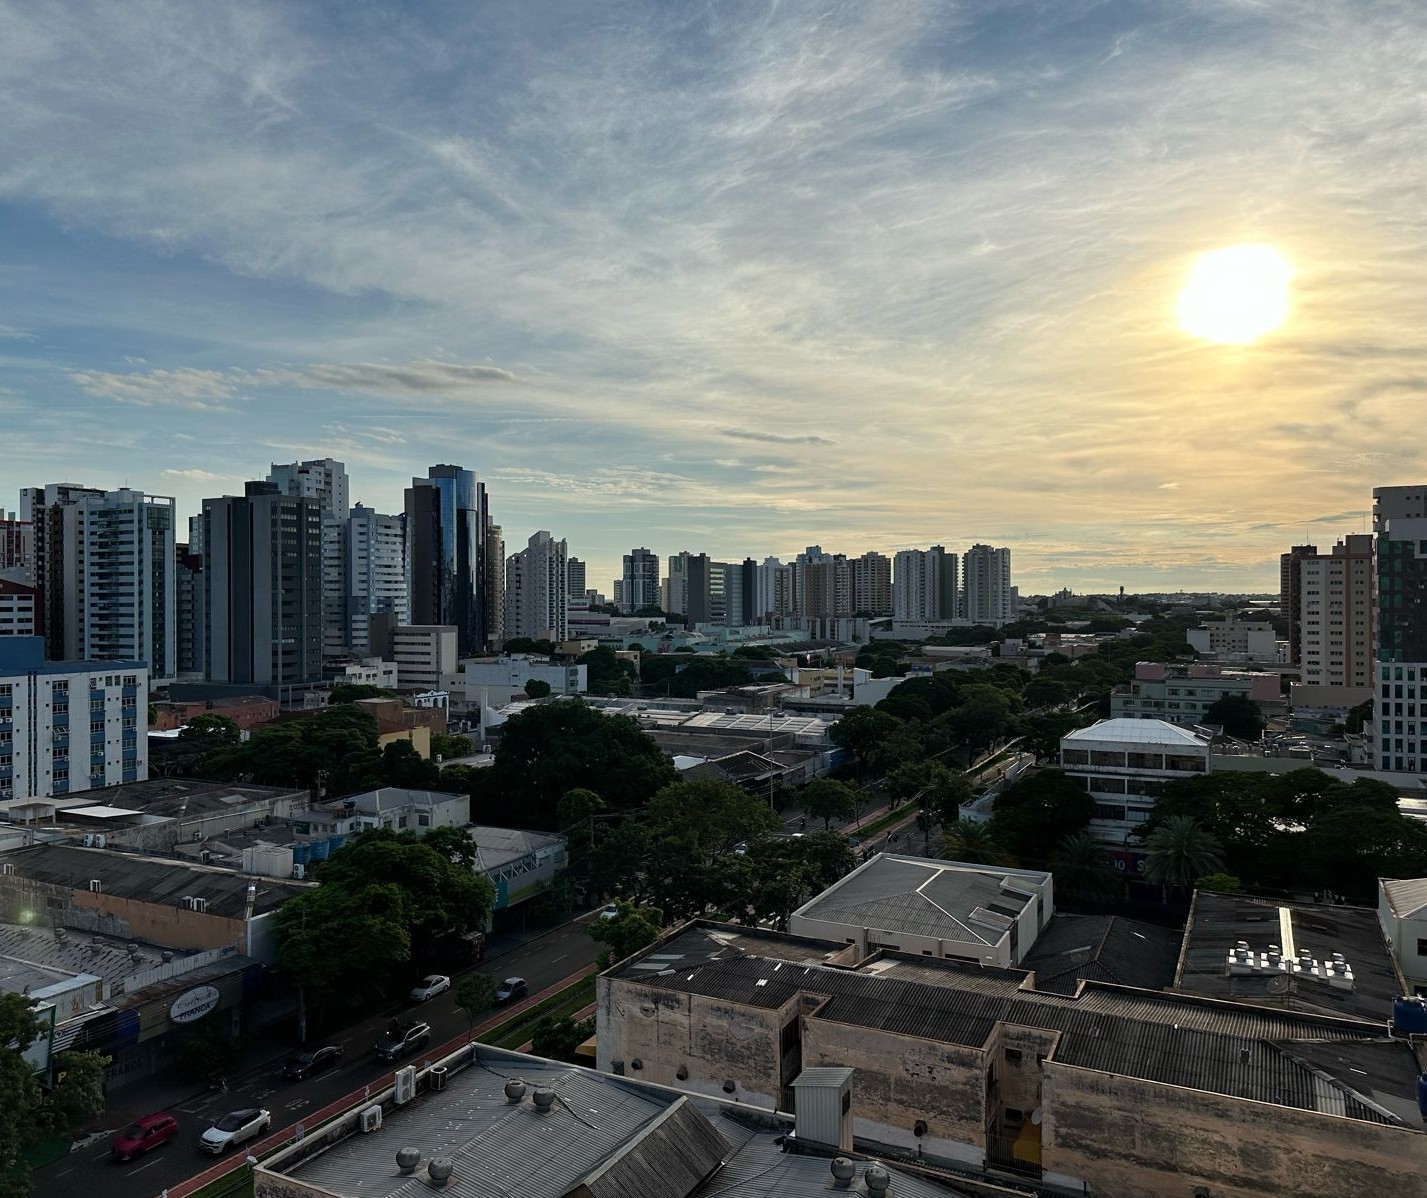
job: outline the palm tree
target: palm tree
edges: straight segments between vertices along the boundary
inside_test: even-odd
[[[1100,901],[1113,897],[1117,887],[1117,877],[1105,848],[1084,832],[1064,837],[1051,860],[1051,867],[1057,891],[1089,901]]]
[[[1169,890],[1191,887],[1196,879],[1209,874],[1225,872],[1225,862],[1220,842],[1191,816],[1182,815],[1168,817],[1146,839],[1145,879],[1161,886],[1167,900]]]
[[[943,855],[952,860],[974,864],[1009,865],[1013,863],[1013,859],[999,842],[986,823],[963,819],[946,825]]]

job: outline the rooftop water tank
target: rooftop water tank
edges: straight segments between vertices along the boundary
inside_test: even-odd
[[[1427,1073],[1421,1073],[1417,1083],[1417,1099],[1420,1112],[1425,1122],[1427,1120]]]
[[[1393,1006],[1392,1023],[1397,1032],[1409,1035],[1427,1035],[1427,1000],[1413,995],[1395,998]]]

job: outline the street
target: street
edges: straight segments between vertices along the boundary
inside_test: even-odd
[[[230,1110],[261,1106],[271,1111],[274,1132],[369,1083],[389,1080],[394,1067],[423,1059],[421,1055],[394,1065],[377,1060],[371,1049],[392,1017],[426,1020],[432,1027],[431,1048],[467,1031],[467,1016],[455,1006],[454,992],[447,992],[426,1003],[385,1009],[341,1030],[326,1042],[340,1044],[345,1052],[340,1066],[307,1082],[292,1083],[281,1080],[282,1064],[295,1049],[230,1079],[227,1094],[175,1082],[166,1100],[155,1095],[163,1084],[139,1083],[114,1092],[104,1125],[107,1133],[61,1160],[35,1170],[31,1193],[39,1198],[70,1198],[82,1194],[119,1198],[155,1198],[162,1190],[212,1166],[218,1159],[199,1152],[196,1141],[211,1120]],[[495,936],[480,970],[498,981],[512,975],[525,977],[532,997],[595,961],[603,947],[588,936],[588,914],[526,942],[511,935]],[[179,1138],[125,1165],[109,1161],[109,1137],[133,1119],[156,1109],[168,1109],[180,1120]],[[273,1037],[274,1052],[281,1050],[281,1039]],[[157,1106],[134,1106],[149,1100]]]

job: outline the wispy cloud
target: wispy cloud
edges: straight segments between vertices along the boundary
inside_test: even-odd
[[[717,431],[720,436],[739,440],[778,445],[831,445],[836,443],[829,438],[816,434],[786,434],[764,430],[721,427]]]

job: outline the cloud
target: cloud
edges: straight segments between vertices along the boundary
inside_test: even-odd
[[[34,334],[7,324],[0,323],[0,340],[26,341],[31,342],[38,340]]]
[[[497,383],[514,383],[519,381],[511,372],[491,365],[433,361],[417,361],[403,364],[375,363],[315,364],[292,370],[268,369],[255,372],[251,377],[258,386],[290,386],[339,392],[360,392],[379,395],[409,395],[428,396],[464,392],[474,387],[481,388]]]
[[[779,445],[796,445],[800,444],[829,445],[836,444],[833,440],[817,434],[786,434],[762,430],[721,427],[716,430],[719,435],[738,440]]]
[[[194,483],[203,483],[227,481],[242,481],[242,476],[222,473],[218,473],[196,468],[170,468],[162,471],[159,476],[167,481]]]
[[[205,409],[219,408],[237,393],[237,388],[230,376],[221,371],[179,368],[125,373],[98,371],[79,371],[71,373],[70,379],[90,396],[141,406],[172,406]]]

